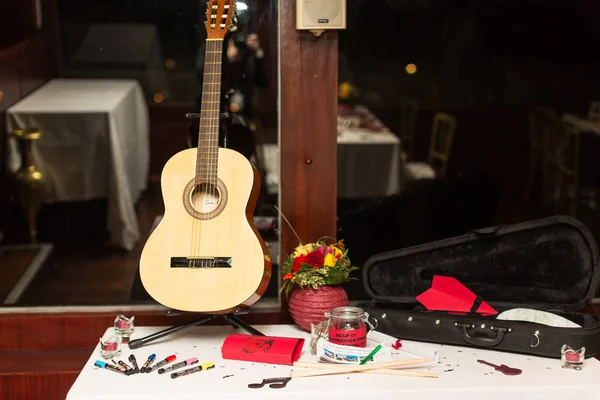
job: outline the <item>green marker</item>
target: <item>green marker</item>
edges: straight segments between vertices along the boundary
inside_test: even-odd
[[[380,350],[382,346],[380,344],[375,347],[375,348],[369,355],[360,362],[360,365],[364,365],[365,364],[373,358],[376,353]]]

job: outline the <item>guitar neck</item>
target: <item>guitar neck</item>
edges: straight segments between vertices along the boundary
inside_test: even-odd
[[[207,39],[206,44],[201,107],[199,129],[199,135],[196,168],[196,183],[207,182],[216,184],[218,168],[218,148],[221,94],[223,39]]]

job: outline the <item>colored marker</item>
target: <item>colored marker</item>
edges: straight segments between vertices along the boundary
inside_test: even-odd
[[[140,371],[140,370],[137,364],[137,361],[134,355],[132,353],[129,357],[129,361],[133,364],[134,369],[134,373],[139,373]]]
[[[364,365],[365,364],[373,358],[375,354],[377,354],[381,348],[382,347],[380,343],[379,345],[376,346],[373,351],[368,354],[366,358],[362,359],[364,360],[360,362],[360,365]]]
[[[159,374],[163,374],[166,372],[172,371],[185,366],[192,365],[193,365],[199,362],[197,358],[195,357],[187,360],[176,363],[166,368],[160,368],[158,371]]]
[[[102,361],[96,361],[94,365],[101,368],[110,370],[116,372],[126,375],[126,372],[123,370],[115,366]]]
[[[156,355],[155,354],[151,354],[148,358],[146,362],[144,364],[140,369],[141,373],[148,372],[148,368],[152,363],[156,357]]]
[[[176,359],[176,355],[171,355],[166,358],[162,360],[153,366],[151,369],[147,370],[148,373],[152,372],[161,367],[175,360]]]
[[[135,373],[135,370],[121,360],[119,360],[117,364],[113,358],[112,362],[124,368],[124,370],[127,375],[131,375]]]
[[[177,373],[172,373],[171,376],[172,379],[202,371],[214,368],[215,366],[213,362],[209,362],[204,364],[191,368],[185,370]]]

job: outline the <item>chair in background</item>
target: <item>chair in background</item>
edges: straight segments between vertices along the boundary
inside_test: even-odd
[[[452,115],[441,112],[435,113],[430,142],[430,147],[428,161],[429,164],[436,172],[437,177],[445,176],[452,148],[453,140],[457,125],[456,120]]]
[[[402,98],[400,101],[401,106],[400,110],[401,112],[400,131],[399,133],[402,144],[403,150],[406,155],[406,159],[412,161],[414,157],[414,148],[416,128],[416,120],[419,108],[419,104],[415,99],[409,98]]]
[[[544,157],[547,152],[545,147],[547,131],[553,120],[557,119],[556,112],[550,108],[542,107],[536,107],[530,110],[528,119],[529,127],[530,163],[528,175],[522,200],[526,201],[530,199],[538,175],[543,175],[543,172],[546,168],[547,162]]]
[[[553,214],[567,214],[573,217],[576,215],[579,191],[580,136],[579,130],[562,122],[559,118],[555,117],[549,120],[545,130],[544,141],[545,152],[544,156],[545,168],[543,173],[541,210]]]
[[[407,162],[403,163],[403,175],[407,181],[423,179],[433,179],[445,176],[452,147],[453,140],[457,125],[454,117],[447,113],[439,112],[435,114],[430,140],[430,149],[427,163],[421,162]]]

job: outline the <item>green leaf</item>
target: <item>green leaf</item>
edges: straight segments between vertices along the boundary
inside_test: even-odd
[[[341,271],[337,269],[331,269],[328,276],[325,279],[327,285],[336,285],[342,283],[344,279],[343,275]]]
[[[299,271],[311,271],[313,269],[310,265],[305,263],[301,263],[301,270]]]

